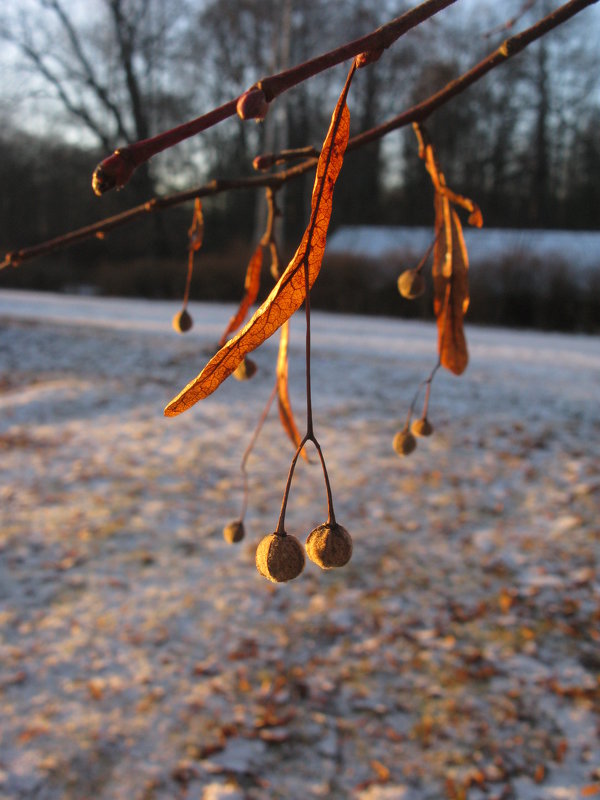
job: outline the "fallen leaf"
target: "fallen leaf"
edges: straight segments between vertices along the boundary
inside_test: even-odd
[[[590,784],[585,786],[581,788],[581,795],[583,798],[596,796],[600,794],[600,783],[596,784]]]
[[[331,124],[318,161],[312,197],[310,221],[298,249],[269,296],[241,331],[221,348],[198,375],[166,406],[165,416],[174,416],[188,409],[197,402],[213,393],[219,386],[236,368],[246,354],[255,349],[280,328],[302,304],[306,294],[306,283],[310,290],[319,273],[324,253],[327,231],[332,210],[333,189],[341,168],[349,134],[350,116],[346,103],[346,99],[354,69],[353,65],[332,116]]]
[[[381,782],[387,782],[390,778],[390,771],[384,764],[379,761],[375,760],[371,760],[370,765],[377,775],[378,780]]]

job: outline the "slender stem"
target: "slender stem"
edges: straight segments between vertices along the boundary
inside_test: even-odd
[[[311,318],[309,274],[308,262],[306,258],[304,263],[305,277],[305,307],[306,327],[305,350],[306,378],[306,393],[307,437],[314,440],[312,406],[311,379]]]
[[[405,424],[405,428],[408,429],[412,415],[414,414],[415,408],[422,389],[426,386],[426,392],[423,412],[423,416],[426,416],[428,407],[431,387],[435,375],[441,366],[441,360],[439,359],[429,375],[425,380],[421,381],[416,391],[410,406]]]
[[[433,379],[436,373],[441,366],[441,361],[438,361],[431,374],[426,382],[427,385],[422,413],[422,417],[427,418],[430,396]]]
[[[17,266],[23,262],[60,250],[86,239],[100,237],[114,229],[130,223],[148,214],[188,202],[196,198],[215,195],[228,191],[247,190],[268,186],[277,188],[313,169],[317,163],[317,157],[312,157],[288,169],[275,174],[254,176],[235,179],[215,179],[203,185],[185,191],[151,199],[120,214],[112,216],[33,246],[21,248],[8,252],[0,263],[0,269]],[[433,112],[480,79],[490,70],[507,60],[528,45],[598,0],[571,0],[551,14],[516,36],[506,40],[504,44],[476,66],[425,100],[384,123],[351,138],[348,143],[347,151],[358,149],[386,135],[390,132],[418,121],[422,121]]]
[[[187,308],[188,303],[194,264],[194,249],[190,247],[188,254],[188,264],[186,282],[182,306],[183,309]]]
[[[439,234],[433,238],[426,251],[422,257],[418,264],[414,269],[415,272],[420,272],[423,268],[427,261],[435,245]]]
[[[315,437],[311,438],[317,450],[321,464],[326,488],[328,512],[327,524],[334,525],[336,524],[331,487],[324,457],[319,443]]]
[[[285,487],[283,496],[281,509],[276,530],[275,532],[279,535],[285,535],[285,515],[293,476],[298,458],[304,446],[310,438],[308,435],[305,435],[299,445],[291,462]]]
[[[248,500],[248,487],[247,464],[248,459],[253,449],[271,408],[272,404],[277,393],[277,382],[275,384],[259,419],[249,443],[243,455],[240,467],[243,477],[243,499],[240,520],[243,521],[246,513]]]

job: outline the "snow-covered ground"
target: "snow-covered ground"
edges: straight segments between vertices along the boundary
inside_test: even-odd
[[[260,371],[250,383],[228,380],[215,394],[174,420],[162,417],[163,406],[204,365],[233,310],[230,306],[192,304],[195,329],[183,338],[169,328],[175,304],[0,292],[0,800],[170,800],[355,798],[359,800],[573,800],[600,795],[600,339],[467,328],[472,362],[462,378],[437,374],[429,413],[436,432],[403,461],[390,448],[418,384],[435,364],[435,328],[428,324],[321,314],[314,315],[313,387],[315,422],[329,468],[338,519],[354,536],[354,557],[345,569],[325,573],[312,564],[292,583],[274,587],[259,576],[253,564],[256,542],[275,527],[292,450],[272,410],[249,462],[250,497],[246,540],[233,548],[222,541],[222,525],[237,516],[241,501],[240,459],[272,386],[277,343],[269,340],[255,355]],[[295,472],[287,529],[301,538],[324,519],[326,498],[315,459]],[[304,320],[293,321],[290,372],[292,404],[302,425]]]

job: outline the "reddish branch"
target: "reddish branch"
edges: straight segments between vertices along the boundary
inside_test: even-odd
[[[352,141],[352,147],[360,147],[380,138],[389,132],[415,122],[423,122],[431,113],[479,80],[491,70],[523,50],[530,44],[565,22],[588,6],[595,4],[599,0],[571,0],[552,12],[532,26],[504,41],[498,48],[463,75],[447,84],[443,89],[389,121],[357,136]]]
[[[238,111],[243,118],[255,117],[262,118],[267,104],[284,92],[319,73],[362,53],[373,51],[379,54],[404,34],[441,10],[453,4],[457,0],[427,0],[420,5],[388,23],[369,34],[283,72],[264,78],[237,98],[195,119],[155,136],[118,149],[99,164],[93,174],[92,185],[95,193],[100,195],[113,188],[123,186],[128,182],[136,168],[160,152],[234,115]],[[259,105],[254,109],[255,100]]]
[[[233,190],[244,190],[268,187],[275,190],[287,182],[313,169],[318,161],[317,157],[311,157],[288,169],[274,174],[260,175],[236,179],[215,179],[199,187],[162,197],[158,197],[124,212],[36,245],[8,253],[0,264],[0,269],[10,266],[17,266],[24,261],[39,257],[89,238],[102,235],[147,214],[184,203],[194,199]],[[422,102],[412,107],[381,125],[357,135],[349,140],[347,150],[356,149],[384,136],[391,131],[415,122],[422,122],[434,111],[479,80],[488,72],[518,53],[530,44],[598,0],[571,0],[534,25],[518,34],[505,40],[502,45],[471,69]]]

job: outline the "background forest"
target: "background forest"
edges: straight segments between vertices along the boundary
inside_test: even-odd
[[[372,29],[411,6],[406,2],[295,0],[97,0],[82,5],[65,0],[29,0],[0,10],[0,137],[4,156],[0,162],[0,246],[3,251],[42,240],[145,200],[155,194],[190,187],[211,177],[250,175],[255,154],[321,142],[343,73],[323,73],[281,97],[264,123],[249,126],[235,117],[159,156],[121,194],[95,199],[89,185],[94,164],[119,145],[149,136],[228,100],[254,81]],[[593,7],[507,63],[433,115],[427,125],[450,183],[481,206],[486,227],[598,229],[600,218],[600,136],[599,10]],[[369,128],[436,91],[496,47],[508,34],[503,25],[512,13],[519,16],[511,34],[553,8],[547,1],[498,3],[463,0],[410,33],[367,71],[354,88],[351,107],[353,133]],[[94,286],[103,293],[169,297],[181,295],[190,211],[180,207],[111,235],[103,242],[89,242],[3,275],[3,285],[53,289]],[[407,128],[348,155],[336,192],[332,231],[341,225],[432,225],[431,181],[418,157],[415,136]],[[236,300],[250,248],[265,227],[262,193],[230,192],[205,203],[206,233],[201,266],[192,285],[192,296],[204,299]],[[308,173],[286,187],[279,199],[284,211],[281,240],[293,251],[305,225],[313,177]],[[571,287],[578,295],[572,311],[557,327],[590,329],[595,310],[589,307],[592,285]],[[339,298],[339,276],[348,267],[344,261],[329,269],[341,310],[356,310],[351,296]],[[316,306],[331,298],[327,269],[315,293]],[[537,311],[537,323],[551,328],[551,311]],[[511,320],[493,320],[535,325],[534,312]],[[376,290],[365,280],[356,279],[358,294]],[[404,307],[383,303],[383,313],[403,313]],[[426,301],[410,313],[427,314]],[[553,280],[566,266],[552,265]],[[521,275],[522,291],[534,292]],[[492,318],[480,304],[481,321]],[[558,280],[558,295],[565,293],[565,281]],[[366,310],[380,307],[376,297]],[[549,265],[525,265],[547,270]]]

